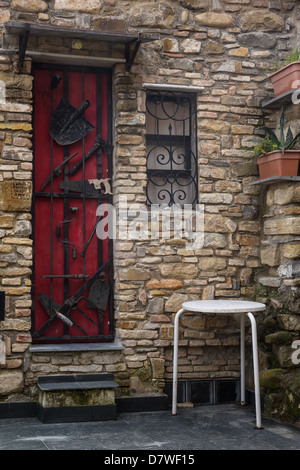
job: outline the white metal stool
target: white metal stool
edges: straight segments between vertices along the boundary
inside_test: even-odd
[[[241,403],[245,405],[245,314],[249,317],[251,323],[252,337],[253,361],[254,376],[255,396],[256,424],[256,428],[261,429],[261,410],[260,397],[259,376],[258,355],[256,322],[252,312],[264,311],[266,307],[265,304],[256,302],[235,300],[205,300],[203,301],[192,301],[183,303],[182,308],[175,314],[174,335],[173,375],[172,415],[176,415],[177,411],[177,382],[178,360],[178,349],[179,321],[180,317],[183,312],[211,313],[224,313],[233,314],[237,313],[241,314],[241,319],[240,324],[241,328],[240,332],[241,370]]]

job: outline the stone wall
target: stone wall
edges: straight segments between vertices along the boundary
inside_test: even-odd
[[[299,287],[299,183],[288,184],[283,182],[269,186],[263,190],[263,211],[261,253],[262,269],[257,274],[258,295],[269,305],[267,314],[261,323],[261,337],[262,353],[261,357],[265,360],[264,369],[261,375],[261,382],[264,389],[266,412],[273,417],[287,421],[299,423],[300,416],[299,411],[299,348],[300,344]]]
[[[8,103],[0,108],[0,135],[2,146],[0,175],[3,198],[0,217],[1,286],[6,292],[6,317],[0,324],[2,340],[6,346],[5,364],[0,365],[0,396],[5,398],[16,393],[32,393],[38,375],[72,372],[113,372],[121,387],[119,393],[161,391],[165,380],[170,380],[172,375],[172,347],[174,314],[185,299],[253,298],[256,294],[255,276],[261,267],[260,248],[261,225],[259,215],[260,187],[251,185],[257,178],[257,167],[251,164],[244,149],[251,145],[254,129],[263,123],[264,114],[260,106],[261,100],[273,94],[266,69],[297,43],[299,8],[295,1],[222,0],[167,0],[163,2],[108,0],[69,1],[11,0],[0,3],[0,21],[28,21],[46,25],[106,31],[154,33],[161,35],[159,40],[141,45],[134,64],[129,73],[121,63],[115,67],[113,77],[114,127],[114,203],[118,206],[121,195],[126,195],[130,204],[144,204],[146,200],[145,95],[144,82],[200,86],[205,90],[197,94],[199,201],[205,208],[205,235],[203,248],[195,250],[187,249],[183,240],[118,240],[115,244],[115,304],[116,338],[124,348],[121,352],[46,354],[30,353],[30,286],[32,265],[30,207],[15,206],[5,194],[10,194],[18,180],[29,199],[31,190],[32,150],[31,140],[32,84],[29,59],[21,69],[15,55],[3,53],[0,57],[0,78],[6,85]],[[236,318],[187,316],[182,321],[180,343],[179,378],[183,380],[194,379],[239,378],[239,325]],[[123,46],[111,46],[85,41],[79,52],[71,42],[61,37],[47,41],[43,38],[31,39],[30,47],[42,51],[120,57],[124,54]],[[5,33],[3,28],[3,50],[17,48],[18,38]],[[268,122],[275,126],[274,114],[267,113]]]

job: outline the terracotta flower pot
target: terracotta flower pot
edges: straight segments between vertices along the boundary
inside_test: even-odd
[[[300,151],[296,150],[286,150],[283,155],[280,149],[272,152],[268,153],[257,158],[257,161],[259,169],[259,174],[261,179],[272,177],[283,176],[298,176],[299,163],[300,157]]]
[[[276,97],[282,94],[295,88],[296,89],[300,87],[300,61],[296,61],[286,66],[272,74],[270,76],[274,91]],[[298,79],[299,81],[296,85],[295,83]],[[294,88],[293,86],[294,83]]]

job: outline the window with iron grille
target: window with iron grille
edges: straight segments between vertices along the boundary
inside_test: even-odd
[[[147,204],[164,204],[170,206],[175,205],[197,204],[197,163],[196,140],[196,95],[189,92],[148,90],[146,100],[146,133],[147,155]]]

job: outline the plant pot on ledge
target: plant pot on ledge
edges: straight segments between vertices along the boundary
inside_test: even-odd
[[[300,156],[300,150],[285,150],[284,153],[280,150],[276,150],[263,155],[262,155],[257,158],[257,162],[259,169],[259,173],[260,179],[264,179],[272,177],[289,176],[298,176]]]
[[[280,95],[293,89],[296,89],[300,87],[300,60],[295,62],[291,63],[282,68],[270,75],[271,82],[273,86],[275,97],[277,97]],[[295,82],[298,81],[298,83]]]

